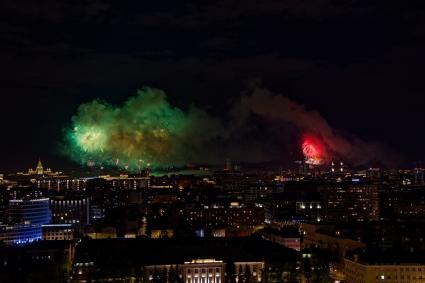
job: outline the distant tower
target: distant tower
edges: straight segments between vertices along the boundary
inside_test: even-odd
[[[44,173],[44,169],[41,161],[39,158],[36,169],[36,174],[39,175],[43,175]]]
[[[225,168],[223,169],[228,170],[232,170],[232,164],[231,159],[227,158],[225,164]]]
[[[420,168],[415,168],[414,171],[414,180],[415,184],[419,184],[421,185],[425,184],[425,178],[424,169]]]

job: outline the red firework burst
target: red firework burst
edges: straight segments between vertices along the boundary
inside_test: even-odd
[[[306,163],[317,165],[321,163],[321,154],[318,146],[314,144],[311,140],[305,140],[302,145],[302,148],[303,154],[306,160]]]

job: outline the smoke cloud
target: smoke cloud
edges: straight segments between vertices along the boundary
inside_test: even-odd
[[[317,110],[309,111],[303,106],[283,96],[274,94],[266,89],[256,88],[251,95],[242,97],[238,112],[243,117],[252,112],[262,116],[267,117],[273,120],[282,121],[295,125],[299,130],[308,135],[312,135],[322,143],[325,148],[324,154],[326,159],[337,158],[344,159],[356,165],[365,165],[372,162],[377,162],[389,164],[398,163],[401,157],[393,152],[384,144],[377,142],[367,142],[353,136],[347,137],[341,134],[336,130],[323,118]]]
[[[156,169],[172,166],[183,166],[189,163],[210,164],[221,164],[225,157],[247,162],[275,161],[284,158],[287,141],[297,139],[293,132],[285,130],[291,128],[296,128],[298,132],[312,135],[323,143],[327,157],[343,158],[356,164],[366,164],[371,161],[388,158],[388,150],[382,144],[365,142],[355,137],[346,138],[331,127],[318,111],[309,111],[303,106],[285,97],[260,88],[254,89],[251,94],[242,96],[232,110],[233,118],[225,122],[194,106],[185,111],[169,104],[163,91],[150,88],[143,88],[137,92],[136,96],[129,98],[124,104],[116,106],[97,100],[80,105],[78,111],[72,118],[71,127],[65,129],[65,145],[62,151],[73,160],[85,164],[90,163],[121,167],[138,168],[148,167]],[[300,144],[295,141],[296,150],[300,150]],[[277,124],[280,130],[275,131]]]
[[[208,150],[215,139],[222,135],[223,131],[220,121],[198,108],[192,107],[186,112],[169,104],[166,99],[166,94],[158,89],[145,88],[138,91],[136,96],[129,98],[122,106],[114,106],[98,100],[79,106],[78,112],[72,119],[72,128],[65,130],[66,136],[66,146],[65,153],[77,162],[121,166],[127,166],[131,168],[146,167],[154,168],[172,166],[181,166],[191,161],[198,161],[211,162],[215,153]]]

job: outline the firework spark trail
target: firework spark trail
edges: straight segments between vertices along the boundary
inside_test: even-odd
[[[302,145],[302,149],[304,156],[306,160],[306,163],[314,165],[319,165],[322,163],[321,156],[320,152],[316,145],[309,140],[305,140]]]

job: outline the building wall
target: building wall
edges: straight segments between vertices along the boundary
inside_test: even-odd
[[[323,206],[319,195],[315,196],[316,200],[310,200],[311,196],[307,196],[292,192],[288,192],[272,196],[264,203],[265,217],[266,223],[271,224],[283,223],[287,221],[320,221],[322,220]]]
[[[4,225],[0,227],[0,241],[2,241],[8,245],[16,245],[28,243],[42,239],[41,225]]]
[[[392,282],[415,283],[420,283],[425,282],[425,264],[401,264],[373,265],[369,265],[357,262],[345,258],[345,275],[348,283],[361,283],[384,282]]]
[[[42,228],[42,239],[45,240],[70,240],[74,239],[74,232],[71,224],[54,224],[52,225],[43,225]]]
[[[361,248],[365,248],[366,246],[365,244],[351,239],[341,238],[336,237],[316,232],[317,229],[320,228],[320,225],[316,225],[303,223],[301,227],[303,231],[303,246],[306,248],[313,246],[323,249],[329,249],[337,253],[342,263],[342,260],[345,256],[347,251],[356,249]]]
[[[183,281],[183,283],[220,283],[224,282],[224,268],[225,264],[221,261],[217,261],[212,259],[206,259],[204,260],[192,260],[192,262],[187,262],[182,266],[181,270]]]
[[[209,207],[207,208],[188,208],[185,213],[185,220],[194,228],[215,228],[220,227],[240,229],[241,228],[255,229],[256,228],[264,223],[264,213],[263,209],[256,207]]]
[[[57,224],[71,224],[75,227],[78,232],[86,225],[90,224],[90,198],[73,198],[55,197],[50,199],[50,206],[52,214],[52,223]]]
[[[335,185],[320,187],[319,190],[323,197],[324,211],[323,217],[325,221],[331,222],[346,221],[362,221],[366,220],[371,221],[375,221],[379,220],[379,208],[378,185],[342,184],[337,186]]]
[[[22,224],[40,225],[49,223],[51,219],[51,216],[49,208],[49,203],[47,198],[38,199],[22,200],[23,199],[11,200],[9,202],[9,213],[10,219],[13,223]]]
[[[173,268],[175,271],[174,276],[178,276],[182,281],[184,283],[225,283],[225,277],[226,263],[220,260],[210,259],[195,259],[190,262],[167,264],[148,265],[140,268],[143,270],[141,275],[146,281],[142,282],[171,282],[167,277],[173,273],[169,271]],[[236,282],[242,282],[242,278],[237,275],[243,275],[248,267],[251,274],[251,282],[262,282],[261,271],[264,267],[264,262],[234,262],[236,278],[235,279]],[[72,282],[87,282],[87,277],[90,272],[93,272],[95,263],[91,262],[85,262],[83,263],[74,263]],[[129,274],[121,274],[119,279],[128,282],[135,282],[136,278]],[[115,282],[116,278],[113,276],[109,278],[97,278],[95,282]],[[160,277],[165,276],[165,278]]]
[[[273,242],[294,250],[299,251],[301,250],[301,245],[300,238],[288,238],[277,235],[273,235],[271,234],[267,236],[266,239],[269,240]]]
[[[6,244],[13,245],[27,243],[42,239],[42,225],[50,223],[50,216],[49,203],[47,198],[42,198],[40,199],[18,199],[10,200],[8,210],[10,218],[9,220],[14,224],[10,225],[4,225],[0,227],[0,240],[4,241]]]
[[[172,238],[174,234],[174,230],[170,229],[154,229],[152,230],[151,231],[151,238]]]
[[[159,273],[164,270],[168,273],[171,266],[177,267],[183,283],[225,283],[225,269],[226,263],[220,260],[210,259],[195,259],[190,262],[186,262],[182,264],[166,265],[156,265],[146,266],[145,268],[148,274],[149,281],[153,282],[153,277],[156,272]],[[264,267],[264,262],[235,262],[235,274],[243,274],[247,268],[249,268],[252,276],[252,282],[261,282],[261,271]],[[240,282],[242,279],[237,276],[235,279]]]
[[[251,281],[254,282],[262,282],[262,270],[264,267],[265,263],[263,262],[235,262],[236,272],[238,274],[243,274],[246,272],[246,268],[249,268],[251,273],[252,278]],[[239,278],[238,275],[236,278],[237,282],[241,282],[243,278]]]

